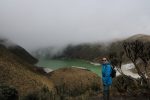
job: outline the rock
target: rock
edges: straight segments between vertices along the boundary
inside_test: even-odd
[[[52,69],[48,68],[43,68],[43,70],[47,73],[49,73],[53,71]]]

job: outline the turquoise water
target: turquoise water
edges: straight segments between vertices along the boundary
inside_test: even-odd
[[[44,59],[40,59],[38,65],[39,66],[41,66],[49,68],[53,70],[60,68],[66,67],[70,67],[74,66],[78,67],[82,67],[86,68],[99,75],[100,77],[101,75],[101,65],[98,65],[92,64],[89,62],[84,60],[74,59],[50,59],[52,60]]]

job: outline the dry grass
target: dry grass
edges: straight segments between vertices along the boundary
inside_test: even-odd
[[[26,66],[30,64],[25,64],[24,62],[20,60],[20,63],[19,60],[18,62],[19,58],[13,54],[9,52],[6,48],[2,47],[0,47],[0,83],[3,84],[15,87],[21,95],[25,95],[30,92],[33,91],[39,90],[40,89],[44,86],[47,86],[51,91],[55,91],[53,83],[45,76],[36,73],[31,70],[29,70],[29,67],[33,67],[32,65],[28,66]]]
[[[61,68],[63,69],[59,69],[49,74],[50,81],[51,79],[53,83],[54,82],[58,95],[62,96],[60,97],[66,100],[70,100],[74,98],[75,97],[81,100],[81,98],[83,98],[87,97],[91,95],[95,95],[101,90],[100,85],[101,87],[101,81],[100,77],[97,77],[99,76],[87,70],[85,70],[77,68]],[[68,98],[70,99],[67,99]]]
[[[150,40],[150,35],[141,34],[137,34],[137,35],[132,36],[125,40],[128,41],[133,41],[137,40],[145,42],[149,42]]]
[[[37,68],[30,64],[29,64],[21,59],[17,56],[9,51],[9,50],[2,46],[0,46],[0,84],[14,87],[15,88],[16,88],[19,93],[20,96],[35,97],[45,98],[43,95],[47,96],[46,98],[50,98],[48,97],[51,96],[55,99],[53,100],[86,100],[86,98],[92,95],[97,95],[100,90],[101,90],[100,85],[101,87],[101,80],[99,76],[87,70],[85,70],[77,68],[66,68],[57,70],[52,72],[53,73],[48,74],[48,77],[40,72],[39,72]],[[48,92],[40,92],[44,86],[48,88]]]

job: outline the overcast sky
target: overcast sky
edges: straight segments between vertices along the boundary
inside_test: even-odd
[[[6,37],[10,39],[14,42],[20,45],[29,50],[42,46],[47,46],[62,45],[70,43],[78,43],[91,42],[106,41],[135,34],[143,33],[150,34],[150,0],[0,0],[0,37]]]

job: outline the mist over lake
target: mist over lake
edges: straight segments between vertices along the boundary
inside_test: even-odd
[[[52,46],[63,47],[69,44],[92,43],[99,42],[103,42],[115,40],[119,38],[123,38],[131,36],[139,33],[143,34],[150,34],[150,15],[149,11],[150,7],[149,5],[150,1],[148,0],[127,0],[123,1],[117,0],[113,1],[109,0],[74,0],[42,0],[44,1],[38,0],[25,0],[21,1],[17,0],[2,0],[0,3],[0,15],[1,13],[0,22],[0,37],[4,37],[9,39],[28,50],[28,51],[32,51],[34,49]]]
[[[113,100],[134,100],[150,100],[150,23],[150,0],[0,0],[0,99],[17,100],[28,100],[32,99],[51,100],[99,100],[103,98],[103,87],[101,67],[102,59],[103,57],[107,58],[112,67],[117,71],[113,78],[112,74],[108,75],[113,80],[110,90],[110,98]]]

